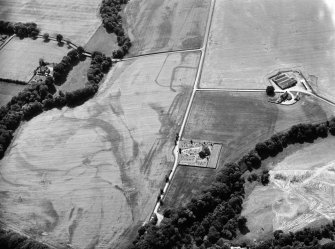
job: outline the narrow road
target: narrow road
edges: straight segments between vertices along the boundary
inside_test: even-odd
[[[235,92],[265,92],[265,89],[234,89],[216,88],[199,88],[195,90],[198,91],[212,91]],[[298,92],[312,96],[330,105],[335,106],[335,103],[315,93],[316,92],[306,91],[295,90],[293,91]],[[286,91],[282,91],[280,92],[284,92]]]
[[[206,53],[209,35],[210,29],[212,23],[213,11],[214,13],[215,0],[211,1],[210,11],[208,17],[205,35],[202,48],[194,50],[184,50],[178,52],[188,51],[186,52],[193,51],[200,51],[201,55],[196,76],[191,96],[189,100],[188,104],[180,130],[178,134],[180,139],[181,135],[182,136],[191,108],[195,94],[198,89],[198,85],[200,81],[202,71],[205,57]],[[163,190],[163,194],[159,195],[162,200],[167,192],[167,191],[175,173],[178,165],[178,153],[180,140],[178,139],[177,143],[173,150],[174,160],[174,164],[171,172],[168,177],[168,181],[165,185]],[[162,220],[163,216],[157,212],[159,211],[160,203],[158,200],[152,214],[156,214],[159,222]]]
[[[200,49],[184,49],[168,51],[153,52],[137,55],[121,59],[119,60],[121,61],[125,61],[138,58],[139,57],[143,57],[155,55],[162,54],[167,54],[182,53],[191,52],[202,51],[203,48],[198,48]]]
[[[265,89],[233,89],[217,88],[198,88],[197,91],[215,91],[232,92],[265,92]]]

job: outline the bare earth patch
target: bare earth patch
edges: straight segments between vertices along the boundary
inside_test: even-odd
[[[17,37],[15,37],[0,50],[0,78],[3,78],[22,81],[27,82],[32,78],[34,70],[38,67],[39,63],[39,59],[42,58],[46,61],[52,63],[57,63],[66,55],[69,50],[67,46],[65,45],[61,47],[56,44],[58,43],[51,41],[46,43],[41,39],[37,39],[35,40],[28,38],[21,40]]]
[[[6,105],[11,99],[12,97],[16,95],[25,88],[25,85],[22,85],[10,83],[0,81],[0,106]]]
[[[52,1],[54,0],[0,0],[0,13],[1,19],[14,22],[36,22],[43,32],[47,32],[51,35],[61,33],[66,38],[70,38],[72,42],[76,43],[81,46],[85,45],[100,25],[101,21],[98,10],[101,2],[101,0],[78,0],[74,1],[62,0]]]
[[[210,0],[185,0],[181,1],[177,0],[166,1],[162,0],[131,0],[126,6],[124,12],[126,29],[133,45],[130,51],[130,55],[135,55],[148,53],[152,52],[167,51],[182,49],[196,49],[201,47],[204,36],[210,4]]]
[[[41,238],[53,243],[70,243],[77,248],[125,248],[137,234],[137,229],[151,213],[165,175],[171,169],[173,162],[172,150],[175,136],[183,117],[195,78],[200,53],[187,53],[189,54],[159,55],[119,63],[108,75],[96,96],[81,106],[73,109],[52,110],[42,114],[21,126],[13,142],[4,159],[0,162],[1,220],[38,237],[43,231],[49,234]]]
[[[254,189],[245,202],[242,214],[246,216],[248,220],[247,225],[251,232],[245,236],[250,239],[261,239],[265,234],[279,229],[286,232],[299,230],[316,222],[335,219],[335,214],[334,203],[335,199],[333,183],[335,179],[335,158],[333,152],[335,148],[335,137],[330,137],[325,139],[320,139],[309,145],[307,145],[301,149],[292,153],[279,162],[269,165],[270,170],[270,184],[267,186],[259,186]]]

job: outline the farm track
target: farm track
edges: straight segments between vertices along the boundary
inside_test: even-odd
[[[179,50],[163,51],[158,52],[154,52],[143,54],[133,56],[122,59],[119,61],[127,61],[133,59],[135,59],[141,57],[145,57],[154,55],[163,54],[167,54],[184,53],[193,52],[202,51],[202,48],[198,48],[200,49],[190,49],[182,50],[184,49]]]

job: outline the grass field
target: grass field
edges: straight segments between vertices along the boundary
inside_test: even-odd
[[[42,33],[47,32],[51,35],[61,33],[66,38],[70,38],[72,42],[82,46],[86,44],[90,38],[101,24],[101,20],[99,16],[98,10],[101,0],[86,0],[74,1],[60,0],[56,1],[50,0],[0,0],[0,13],[1,19],[14,22],[35,22],[41,29]]]
[[[112,56],[112,52],[115,50],[119,49],[117,42],[117,38],[115,34],[113,33],[107,33],[106,29],[101,25],[92,36],[90,40],[88,42],[84,47],[85,50],[89,52],[99,51],[102,52],[108,56]]]
[[[206,27],[207,19],[209,11],[210,0],[185,0],[181,1],[175,0],[168,1],[160,0],[132,0],[127,4],[124,12],[125,18],[125,23],[129,35],[133,45],[130,51],[130,55],[142,54],[151,52],[166,51],[181,49],[193,49],[200,48],[202,44]]]
[[[335,61],[334,19],[332,10],[324,1],[304,0],[298,0],[294,1],[286,0],[271,1],[265,0],[246,1],[240,0],[233,1],[224,0],[216,2],[213,20],[201,83],[201,87],[246,89],[265,88],[268,83],[264,79],[265,75],[278,68],[288,68],[297,66],[309,74],[318,77],[318,91],[326,97],[335,100],[335,87],[333,83],[335,79],[334,69]]]
[[[86,57],[86,59],[75,66],[73,68],[68,75],[65,83],[58,87],[57,88],[62,91],[65,92],[70,92],[84,87],[86,82],[88,81],[87,78],[87,72],[90,66],[91,60],[91,58],[87,57]]]
[[[334,213],[334,201],[335,199],[333,182],[335,178],[335,157],[333,152],[335,148],[335,137],[330,137],[326,139],[319,139],[312,144],[307,144],[299,150],[287,154],[285,158],[274,164],[269,164],[270,172],[270,184],[267,186],[257,186],[248,197],[244,204],[243,214],[247,217],[248,221],[247,225],[251,232],[244,237],[251,240],[258,239],[263,240],[264,236],[278,229],[285,231],[295,231],[317,222],[331,220],[335,218]],[[285,150],[290,151],[293,144]]]
[[[218,165],[219,170],[225,163],[235,161],[255,146],[256,143],[267,139],[274,133],[285,130],[295,124],[309,122],[316,122],[325,120],[330,117],[334,112],[331,107],[311,97],[305,96],[297,103],[291,106],[285,106],[272,104],[268,102],[265,93],[236,93],[204,91],[196,94],[186,126],[183,138],[215,141],[223,144]],[[182,168],[180,167],[177,171],[165,201],[166,207],[171,206],[178,206],[190,200],[199,189],[211,183],[211,177],[215,174],[216,170],[210,170],[196,169],[188,167]]]
[[[67,46],[65,45],[61,47],[56,44],[58,43],[50,41],[46,43],[41,39],[33,40],[29,38],[21,40],[17,37],[15,37],[0,50],[0,78],[4,78],[23,81],[28,82],[33,75],[34,70],[38,67],[39,63],[39,59],[42,58],[46,61],[52,63],[54,62],[57,63],[66,55],[69,50]]]
[[[195,78],[200,53],[183,53],[185,54],[157,55],[118,63],[108,75],[96,96],[81,106],[73,109],[52,110],[42,114],[21,126],[13,142],[4,159],[0,162],[1,220],[37,236],[44,231],[49,234],[43,238],[52,243],[71,243],[77,248],[125,248],[136,236],[138,228],[151,213],[164,178],[171,168],[174,160],[172,153],[175,135],[182,121]]]
[[[11,100],[11,98],[17,94],[25,88],[25,85],[22,85],[10,83],[0,81],[0,106],[2,106],[6,104]]]

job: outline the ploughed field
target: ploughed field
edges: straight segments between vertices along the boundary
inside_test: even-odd
[[[69,50],[68,46],[64,45],[60,47],[56,44],[58,43],[53,41],[45,42],[39,38],[35,40],[28,38],[22,40],[17,37],[13,37],[0,51],[0,78],[23,81],[27,82],[31,79],[34,74],[34,70],[39,66],[39,60],[41,57],[44,61],[52,63],[57,63],[67,54]]]
[[[210,0],[173,0],[169,1],[161,0],[131,0],[126,6],[124,12],[124,22],[129,36],[132,42],[132,47],[130,50],[130,55],[136,55],[154,52],[189,49],[199,49],[202,45],[206,27],[210,4]]]
[[[264,77],[275,69],[298,67],[308,74],[316,76],[318,82],[312,86],[323,96],[335,101],[335,75],[334,71],[335,63],[335,43],[334,22],[335,8],[331,1],[297,0],[293,1],[287,0],[278,0],[274,1],[262,0],[249,1],[239,0],[224,0],[216,2],[208,46],[201,83],[201,87],[208,88],[253,89],[264,89],[268,83]]]
[[[294,145],[291,145],[286,149],[287,155],[279,160],[265,165],[270,169],[270,183],[266,186],[257,186],[251,193],[246,200],[244,204],[242,215],[246,216],[248,220],[247,225],[251,232],[244,237],[251,239],[263,239],[265,235],[276,230],[282,230],[286,232],[299,230],[307,226],[317,223],[330,221],[335,218],[335,210],[334,206],[335,198],[334,190],[335,170],[335,156],[333,152],[335,148],[335,137],[327,137],[329,138],[316,140],[313,144],[304,145],[300,150],[294,150]]]
[[[278,105],[269,103],[265,92],[253,93],[241,92],[237,93],[206,91],[197,92],[188,118],[182,138],[186,139],[207,140],[214,142],[222,143],[222,147],[217,169],[206,169],[182,166],[178,166],[177,170],[170,187],[167,196],[164,201],[166,207],[172,206],[176,207],[187,203],[200,189],[205,187],[210,184],[211,178],[215,175],[216,170],[220,170],[225,163],[232,162],[238,159],[253,148],[259,142],[266,140],[273,134],[287,129],[295,124],[311,122],[318,122],[328,120],[334,113],[333,108],[329,105],[310,96],[302,96],[301,100],[295,104],[290,106]]]
[[[17,134],[0,165],[0,195],[1,211],[0,220],[23,231],[54,244],[69,243],[76,248],[123,248],[135,238],[138,228],[150,215],[155,204],[160,187],[165,183],[164,177],[172,167],[174,159],[172,153],[175,135],[182,121],[194,82],[199,60],[199,53],[190,53],[150,56],[118,63],[107,76],[96,96],[81,106],[72,109],[66,108],[59,110],[55,109],[43,113],[24,124],[18,129]],[[45,231],[45,236],[39,236]]]
[[[51,36],[60,33],[66,38],[70,38],[72,42],[82,46],[87,43],[90,38],[101,24],[101,20],[99,14],[99,7],[102,0],[78,0],[74,1],[62,0],[0,0],[0,13],[1,19],[13,22],[35,22],[41,29],[41,33],[48,32]]]

